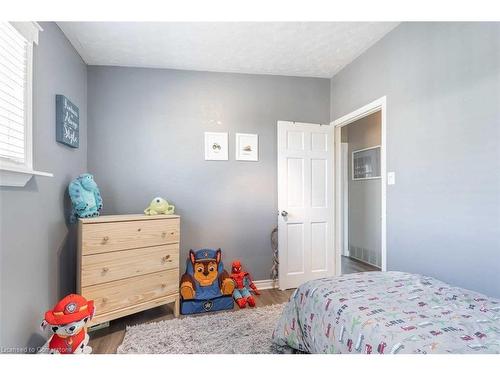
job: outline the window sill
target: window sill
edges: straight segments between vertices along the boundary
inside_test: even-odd
[[[53,177],[53,173],[42,172],[24,168],[8,167],[0,167],[0,186],[19,187],[24,187],[33,176]]]

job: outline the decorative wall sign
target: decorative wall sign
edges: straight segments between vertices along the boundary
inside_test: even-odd
[[[75,149],[79,147],[79,108],[71,102],[63,95],[56,95],[56,141],[64,144]]]
[[[205,132],[205,160],[228,160],[228,133],[222,132]]]
[[[236,133],[236,160],[247,161],[258,161],[258,135],[254,134]]]
[[[374,146],[376,147],[365,148],[367,149],[357,150],[352,152],[352,179],[357,180],[381,178],[380,155],[380,146]]]

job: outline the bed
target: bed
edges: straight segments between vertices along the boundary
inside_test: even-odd
[[[273,343],[284,351],[288,349],[310,353],[390,354],[431,353],[500,353],[500,301],[492,299],[478,293],[455,287],[430,277],[400,272],[365,272],[315,280],[304,283],[294,292],[284,310],[273,333]]]

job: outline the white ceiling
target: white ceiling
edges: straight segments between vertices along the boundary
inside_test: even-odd
[[[88,65],[105,65],[164,68],[190,70],[265,74],[330,78],[399,24],[392,22],[242,22],[237,23],[217,22],[185,23],[167,22],[58,22],[59,26]]]

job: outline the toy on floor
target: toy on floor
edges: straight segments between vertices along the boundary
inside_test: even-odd
[[[160,197],[155,197],[151,202],[149,206],[143,211],[147,215],[155,215],[164,214],[169,215],[174,214],[175,208],[175,206],[171,205],[164,199]]]
[[[255,307],[255,301],[254,297],[250,294],[249,288],[251,288],[256,295],[261,295],[254,283],[251,276],[248,272],[243,271],[241,263],[238,259],[232,263],[232,272],[230,276],[235,282],[236,286],[233,292],[233,296],[235,300],[240,308],[245,308],[247,303],[251,307]]]
[[[103,206],[103,204],[99,189],[91,174],[85,173],[74,179],[69,185],[68,189],[72,204],[72,211],[70,221],[74,223],[78,217],[83,218],[94,217],[98,217]]]
[[[42,322],[41,327],[44,330],[49,328],[53,335],[50,339],[49,344],[49,353],[54,354],[79,354],[81,353],[88,354],[92,352],[92,348],[87,345],[89,341],[89,337],[86,326],[93,317],[95,312],[94,301],[88,301],[82,296],[75,294],[70,294],[57,303],[52,310],[45,312],[45,318]]]
[[[211,311],[215,311],[233,308],[233,302],[232,295],[235,285],[228,273],[223,266],[221,249],[216,250],[212,249],[203,249],[196,251],[190,250],[186,265],[186,271],[181,278],[180,286],[181,302],[181,314],[191,314]]]

